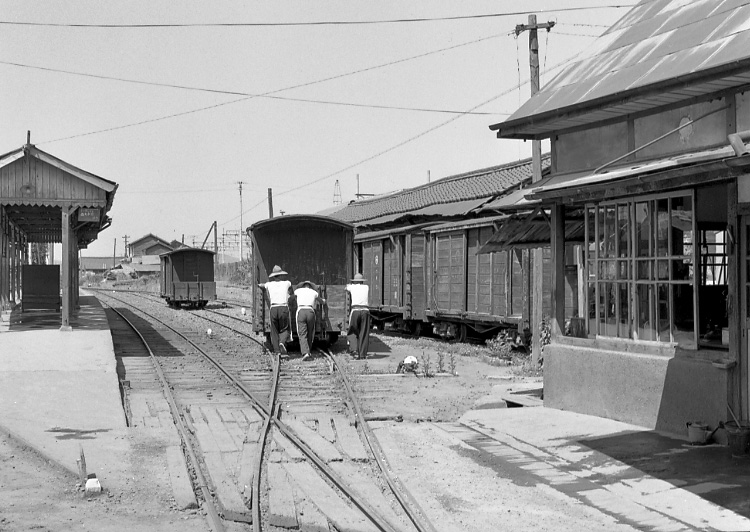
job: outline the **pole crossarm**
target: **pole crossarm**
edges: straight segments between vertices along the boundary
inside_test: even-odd
[[[515,30],[515,35],[519,36],[522,32],[532,30],[546,29],[549,32],[557,23],[553,21],[549,21],[545,23],[533,24],[520,24],[516,25]]]

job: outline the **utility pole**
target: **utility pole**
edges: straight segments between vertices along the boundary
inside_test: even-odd
[[[244,182],[238,180],[240,203],[240,240],[239,244],[240,248],[240,260],[243,261],[243,248],[242,244],[243,224],[243,212],[242,191],[242,187]]]
[[[533,267],[532,274],[532,313],[530,326],[532,334],[532,365],[538,366],[541,353],[541,328],[543,320],[543,250],[539,248],[531,250]],[[533,97],[540,90],[539,67],[538,29],[545,29],[549,32],[556,23],[552,21],[538,25],[536,15],[529,15],[527,25],[517,25],[515,29],[516,37],[524,31],[529,31],[530,76],[531,96]],[[541,140],[532,140],[532,183],[541,180]],[[565,260],[561,256],[555,260]]]
[[[128,243],[129,235],[124,235],[122,238],[124,239],[125,254],[125,258],[129,256],[128,251]]]
[[[269,219],[274,217],[273,212],[273,203],[272,188],[268,188],[268,201]]]

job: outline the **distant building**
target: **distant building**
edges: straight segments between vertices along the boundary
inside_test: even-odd
[[[124,259],[124,257],[114,257],[111,256],[107,257],[81,257],[80,262],[80,270],[96,273],[102,273],[118,266]]]
[[[166,252],[172,251],[175,248],[168,242],[150,233],[128,244],[128,254],[132,257],[136,257],[146,255],[159,255]]]

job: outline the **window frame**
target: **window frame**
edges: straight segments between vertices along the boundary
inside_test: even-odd
[[[613,340],[625,340],[653,345],[678,345],[682,348],[696,350],[699,346],[699,308],[700,258],[695,189],[652,194],[586,203],[584,224],[587,315],[586,326],[589,338]],[[691,221],[689,251],[678,255],[673,245],[673,202],[675,198],[684,198],[690,201]],[[676,340],[675,287],[689,286],[692,291],[692,339]],[[636,206],[648,203],[649,229],[646,255],[642,254],[636,220]],[[662,253],[659,243],[659,207],[665,199],[668,214],[667,253]],[[642,338],[639,303],[644,286],[647,293],[648,323],[653,324],[647,334],[652,338]],[[659,293],[666,288],[668,338],[662,338]],[[675,267],[681,261],[688,266],[688,279],[675,278]],[[661,277],[666,273],[658,268],[665,265],[667,278]],[[615,308],[612,316],[606,312]],[[648,275],[640,277],[644,270]],[[623,232],[623,223],[628,227]]]

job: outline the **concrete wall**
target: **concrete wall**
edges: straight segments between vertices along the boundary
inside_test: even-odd
[[[710,354],[639,345],[616,345],[612,342],[564,338],[562,343],[553,343],[544,348],[544,400],[545,406],[613,419],[679,435],[686,436],[686,421],[701,421],[715,428],[719,421],[726,421],[726,406],[731,370],[721,369],[721,364],[714,365]],[[716,357],[720,357],[722,352],[714,352]]]

